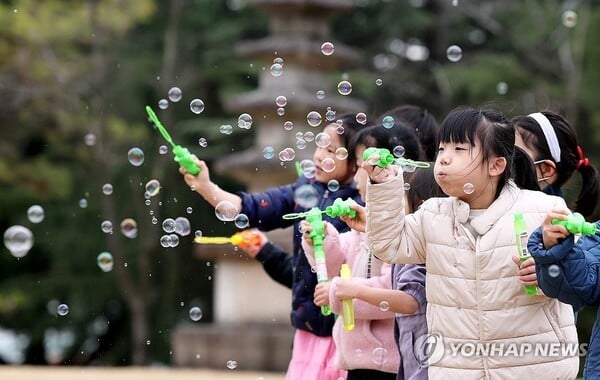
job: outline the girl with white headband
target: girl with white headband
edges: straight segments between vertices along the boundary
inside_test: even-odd
[[[565,118],[558,114],[551,111],[535,112],[527,116],[517,116],[512,120],[516,133],[515,144],[529,154],[535,165],[540,189],[546,193],[553,195],[563,196],[562,188],[572,176],[575,170],[579,171],[581,175],[581,189],[575,202],[573,210],[587,217],[593,214],[598,202],[600,194],[600,178],[597,170],[591,165],[590,161],[584,154],[583,150],[579,144],[576,133]]]

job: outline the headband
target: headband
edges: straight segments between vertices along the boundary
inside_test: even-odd
[[[536,121],[542,130],[550,150],[552,157],[556,163],[560,163],[561,151],[558,140],[556,134],[552,125],[546,116],[540,112],[537,112],[527,115]]]

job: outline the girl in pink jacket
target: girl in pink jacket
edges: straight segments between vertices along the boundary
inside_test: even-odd
[[[341,300],[354,298],[355,328],[350,331],[345,330],[342,316],[337,318],[333,331],[333,336],[336,347],[335,363],[339,368],[348,370],[348,380],[372,379],[396,380],[401,361],[394,331],[396,312],[412,315],[419,309],[419,302],[409,293],[392,289],[392,266],[381,261],[373,256],[367,247],[365,233],[353,230],[340,234],[331,224],[327,223],[323,248],[326,253],[326,260],[330,282],[318,284],[315,290],[315,303],[319,306],[329,304],[335,314],[342,314],[342,305]],[[370,127],[359,132],[355,139],[357,163],[360,167],[363,152],[367,146],[374,145],[392,150],[397,145],[403,146],[406,158],[419,159],[421,150],[415,135],[405,126],[397,124],[392,131],[379,126]],[[353,288],[376,292],[374,296],[366,301],[355,295],[345,296],[338,292],[338,284],[346,289],[349,282]],[[311,226],[303,221],[303,247],[309,261],[314,266],[314,250],[308,234]],[[360,168],[354,178],[361,197],[365,196],[367,173]],[[337,278],[342,263],[347,263],[351,267],[352,279],[348,280]],[[424,283],[424,267],[422,271],[416,270],[419,275],[419,280]],[[414,361],[414,354],[411,349],[407,360]],[[421,312],[422,325],[426,330],[424,317]],[[400,293],[403,302],[396,302]]]

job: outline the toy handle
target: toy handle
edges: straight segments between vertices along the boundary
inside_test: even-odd
[[[355,325],[354,310],[353,299],[346,299],[342,301],[342,306],[344,326],[345,330],[350,331],[354,329]],[[351,279],[351,270],[348,264],[344,263],[341,268],[340,273],[340,278]]]
[[[196,175],[200,172],[200,168],[196,164],[191,153],[190,153],[188,149],[179,145],[173,147],[174,161],[178,162],[180,166],[186,169],[188,173],[193,174],[191,175]]]
[[[582,214],[578,213],[574,213],[569,215],[566,220],[554,219],[550,222],[554,225],[561,225],[567,229],[571,234],[591,235],[595,234],[597,230],[596,224],[592,223],[586,222]]]

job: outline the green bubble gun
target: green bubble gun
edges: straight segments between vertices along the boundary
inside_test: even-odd
[[[427,162],[417,161],[409,159],[403,158],[395,158],[388,149],[382,148],[368,147],[363,153],[363,160],[369,164],[378,166],[384,168],[394,163],[404,166],[410,166],[420,168],[429,168],[430,164]]]
[[[312,240],[314,249],[314,254],[317,278],[319,283],[326,282],[328,281],[325,252],[323,248],[324,232],[325,227],[322,218],[322,211],[315,207],[307,212],[306,219],[310,224],[312,228],[309,235]],[[321,306],[321,314],[327,316],[331,314],[331,309],[329,305]]]
[[[186,169],[189,174],[196,175],[200,172],[200,168],[196,164],[191,154],[187,148],[175,144],[166,129],[162,124],[150,106],[146,106],[146,110],[150,118],[166,141],[171,144],[174,156],[174,160],[182,167]]]
[[[336,198],[333,204],[329,206],[327,206],[325,210],[325,214],[332,218],[347,215],[351,218],[356,218],[356,211],[349,206],[357,203],[351,198],[347,198],[345,201],[340,198]]]
[[[527,243],[529,237],[524,219],[522,214],[519,213],[514,215],[514,225],[516,241],[520,263],[522,263],[526,260],[531,257],[527,247]],[[532,296],[537,294],[537,287],[530,285],[524,286],[526,295]]]
[[[597,225],[594,223],[586,222],[583,216],[579,213],[574,213],[569,215],[566,220],[557,219],[553,219],[551,223],[554,225],[561,225],[567,229],[571,234],[591,235],[595,234],[597,230]]]

